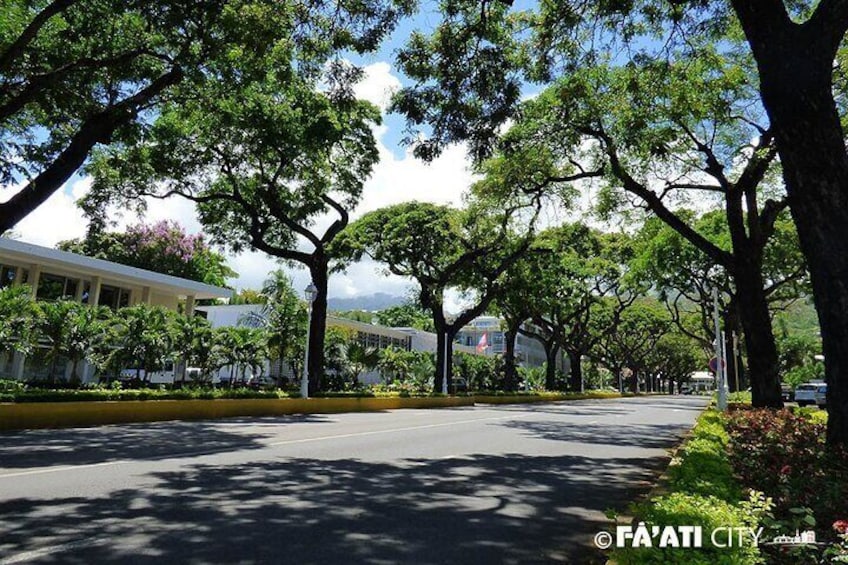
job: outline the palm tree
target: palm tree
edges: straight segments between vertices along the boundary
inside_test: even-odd
[[[124,366],[136,368],[136,380],[141,381],[141,371],[145,374],[144,380],[149,381],[152,373],[162,368],[171,356],[172,339],[169,330],[169,318],[174,314],[162,308],[140,304],[119,310],[116,319],[116,347],[115,354]]]
[[[410,357],[409,352],[395,347],[388,347],[380,351],[380,358],[378,364],[386,379],[386,384],[390,384],[391,378],[402,379],[410,372],[411,368]]]
[[[380,353],[376,348],[363,346],[360,342],[354,340],[346,343],[344,347],[344,355],[348,370],[352,378],[352,383],[355,387],[359,378],[363,372],[375,369],[380,361]]]
[[[113,312],[107,307],[101,306],[89,306],[73,302],[74,306],[69,311],[64,339],[59,351],[71,361],[71,382],[80,382],[77,372],[78,365],[81,361],[89,357],[104,343],[108,341],[107,336],[110,329],[110,320]]]
[[[263,364],[268,355],[267,338],[266,332],[262,329],[241,326],[237,327],[225,327],[215,330],[215,344],[216,354],[220,356],[222,366],[230,366],[229,385],[232,389],[238,374],[244,381],[244,373],[246,369],[250,368],[254,374],[261,374]]]
[[[32,297],[32,292],[30,288],[25,286],[13,286],[0,289],[0,355],[13,351],[28,354],[36,341],[36,337],[41,311]]]
[[[205,376],[206,371],[213,363],[211,352],[213,344],[213,333],[210,323],[202,317],[177,315],[171,321],[170,331],[172,340],[172,353],[175,362],[179,361],[180,369],[179,382],[184,383],[186,376],[186,369],[189,365],[201,368],[201,375]],[[175,383],[178,380],[175,374]]]
[[[271,359],[285,362],[296,371],[302,361],[308,316],[306,307],[292,286],[291,280],[283,270],[277,270],[270,273],[269,278],[264,281],[261,293],[265,300],[260,310],[246,314],[239,322],[247,326],[266,329],[268,333],[268,346]]]
[[[43,302],[39,304],[42,314],[38,328],[38,334],[41,342],[48,346],[47,355],[49,363],[49,379],[52,384],[56,384],[56,365],[65,348],[72,323],[71,320],[73,316],[74,310],[78,303],[66,299],[52,302]]]

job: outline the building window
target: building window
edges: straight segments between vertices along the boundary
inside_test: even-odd
[[[122,288],[102,284],[98,304],[103,306],[107,306],[115,310],[128,306],[129,303],[130,291]]]
[[[75,298],[78,282],[77,280],[51,274],[43,273],[39,279],[37,294],[37,299],[49,301]]]
[[[0,266],[0,288],[4,288],[13,285],[15,278],[16,271],[16,267],[6,266]]]

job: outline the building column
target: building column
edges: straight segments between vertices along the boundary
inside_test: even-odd
[[[186,297],[185,308],[185,316],[189,317],[193,316],[195,309],[195,295],[189,295]]]
[[[99,276],[94,276],[92,280],[90,289],[89,293],[88,304],[92,306],[97,306],[99,303],[100,295],[102,284],[102,278]]]
[[[23,282],[24,268],[20,266],[18,266],[17,268],[16,266],[15,276],[13,284],[17,286],[21,285]]]
[[[75,296],[74,298],[77,303],[81,303],[83,298],[85,281],[82,279],[77,279],[77,286]]]
[[[32,295],[33,299],[37,298],[37,294],[40,280],[41,266],[36,264],[30,265],[28,279],[27,284],[31,285],[32,291]]]
[[[152,304],[151,303],[151,297],[152,293],[151,288],[152,287],[146,286],[142,288],[141,303],[148,305]]]

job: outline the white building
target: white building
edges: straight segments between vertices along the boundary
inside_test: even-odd
[[[81,255],[0,237],[0,288],[12,285],[29,285],[34,297],[39,300],[73,299],[81,303],[103,305],[115,309],[142,303],[176,310],[181,303],[187,316],[193,314],[196,300],[227,298],[232,297],[232,290]],[[0,377],[22,379],[26,373],[27,377],[37,376],[43,368],[39,367],[37,354],[28,360],[17,354],[10,358],[0,352]],[[83,371],[83,382],[94,379],[93,368],[86,366]]]

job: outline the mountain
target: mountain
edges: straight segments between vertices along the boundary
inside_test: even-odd
[[[401,296],[390,295],[386,293],[379,292],[374,294],[342,298],[328,298],[328,309],[331,311],[338,311],[361,310],[372,312],[378,311],[390,307],[405,303],[405,298]]]

